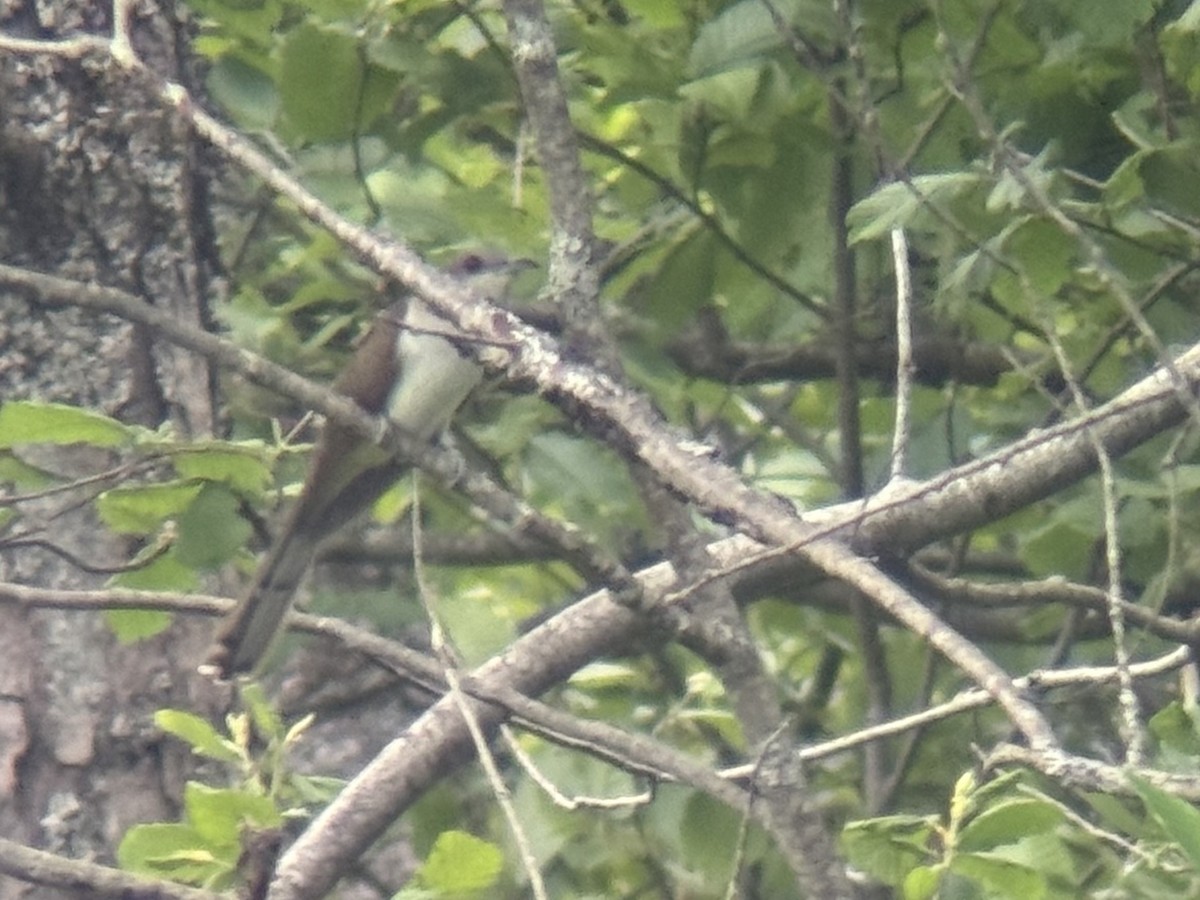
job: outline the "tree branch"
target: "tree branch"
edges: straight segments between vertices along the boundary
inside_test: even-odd
[[[62,891],[92,900],[131,900],[222,900],[226,895],[184,886],[123,871],[85,861],[68,859],[56,854],[35,849],[0,837],[0,872],[20,881]]]

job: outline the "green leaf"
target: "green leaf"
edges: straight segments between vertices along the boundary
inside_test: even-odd
[[[904,877],[902,886],[904,900],[925,900],[934,896],[943,878],[944,870],[941,865],[933,866],[920,866],[913,869]]]
[[[977,173],[961,171],[914,177],[909,184],[894,182],[885,185],[854,205],[846,216],[851,243],[860,243],[885,237],[896,227],[927,228],[938,221],[929,211],[927,204],[938,205],[945,204],[978,187],[984,182]]]
[[[1187,802],[1164,791],[1140,776],[1130,773],[1128,778],[1149,811],[1187,857],[1194,868],[1200,870],[1200,811]]]
[[[1162,750],[1185,765],[1200,756],[1200,736],[1197,732],[1197,723],[1193,715],[1178,701],[1173,701],[1161,709],[1151,717],[1148,723],[1149,730],[1159,742]]]
[[[772,18],[770,10],[758,0],[742,0],[727,7],[720,15],[703,25],[699,32],[688,61],[688,69],[699,76],[739,66],[753,64],[766,54],[783,46],[785,37]],[[813,0],[777,0],[772,4],[788,24],[803,23],[804,33],[810,38],[836,33],[831,5]]]
[[[1123,161],[1109,177],[1104,187],[1104,197],[1106,205],[1113,210],[1123,210],[1145,198],[1145,188],[1139,171],[1141,162],[1147,151],[1132,154]]]
[[[1021,553],[1022,560],[1036,576],[1041,577],[1056,574],[1075,577],[1082,571],[1090,558],[1098,530],[1099,500],[1094,497],[1080,497],[1043,511],[1042,524],[1027,528],[1023,537]]]
[[[638,791],[641,787],[628,773],[604,761],[544,741],[531,739],[525,743],[525,749],[536,766],[551,783],[569,786],[574,793],[598,797],[627,796]]]
[[[281,73],[279,85],[283,111],[288,125],[300,140],[323,141],[348,138],[361,126],[369,125],[376,115],[383,111],[397,83],[395,74],[366,63],[357,37],[341,28],[306,22],[286,33],[281,50]]]
[[[122,644],[128,644],[154,637],[167,629],[173,620],[171,614],[164,611],[146,610],[107,610],[105,616],[105,622]]]
[[[172,455],[172,464],[182,480],[202,480],[223,482],[239,493],[252,497],[260,495],[271,484],[271,470],[264,458],[264,445],[257,440],[240,446],[217,442],[193,445]]]
[[[1044,218],[1029,218],[1007,234],[1004,246],[1007,253],[1024,274],[1031,288],[1043,298],[1051,296],[1072,276],[1076,248],[1072,239],[1058,226]]]
[[[363,65],[359,58],[358,43],[353,36],[338,28],[320,26],[309,21],[290,31],[284,39],[281,51],[282,68],[280,82],[282,109],[290,125],[302,139],[323,140],[348,136],[353,131],[357,96]]]
[[[243,790],[214,788],[195,782],[189,782],[185,789],[184,804],[189,822],[200,836],[217,851],[232,851],[235,862],[240,848],[240,834],[244,824],[262,828],[276,828],[282,824],[282,819],[273,801],[268,797]]]
[[[198,583],[195,570],[180,563],[169,550],[166,554],[157,556],[148,563],[134,567],[115,576],[110,581],[114,585],[141,590],[158,590],[191,591],[196,589]],[[140,613],[144,611],[137,610],[127,612]],[[150,547],[147,552],[155,552]]]
[[[96,507],[102,521],[118,533],[147,535],[156,532],[165,521],[181,514],[200,494],[204,486],[198,483],[167,482],[136,487],[115,488],[101,494],[96,501]]]
[[[199,569],[212,569],[226,562],[250,540],[252,528],[239,513],[239,501],[229,490],[220,485],[208,484],[177,518],[178,534],[174,547],[176,559],[183,565]]]
[[[717,73],[682,86],[679,91],[683,97],[696,107],[712,113],[724,120],[739,122],[747,121],[754,114],[760,94],[759,90],[761,75],[757,69],[736,69],[731,71]],[[760,155],[765,151],[769,153],[769,148],[760,147],[748,156],[744,147],[733,151],[716,163],[730,165],[751,162],[764,165],[771,160]],[[738,143],[752,139],[752,135],[740,131]]]
[[[710,233],[699,232],[678,242],[665,255],[660,269],[650,281],[643,307],[644,312],[668,329],[676,329],[692,318],[700,307],[712,301],[712,286],[716,273],[717,248]]]
[[[162,877],[166,876],[181,883],[202,884],[214,875],[229,868],[217,861],[201,835],[189,825],[172,823],[155,823],[134,826],[124,835],[117,849],[117,859],[120,866],[130,871]]]
[[[569,683],[578,688],[591,691],[628,689],[632,687],[640,689],[646,687],[646,676],[635,666],[618,662],[598,661],[583,667],[570,676]]]
[[[758,488],[786,497],[804,508],[822,505],[836,499],[838,488],[830,479],[828,470],[820,459],[807,449],[788,447],[777,455],[765,456],[760,460],[757,468],[748,474]]]
[[[198,14],[216,21],[228,32],[241,38],[250,43],[265,43],[278,23],[283,10],[283,3],[279,0],[188,0],[188,5]]]
[[[1019,212],[1035,202],[1029,195],[1031,190],[1038,190],[1050,196],[1055,170],[1047,168],[1048,147],[1015,172],[1005,168],[1001,170],[984,203],[988,211],[999,213],[1008,212]]]
[[[961,830],[957,845],[962,851],[985,850],[1000,845],[1014,843],[1031,834],[1043,833],[1052,829],[1065,820],[1061,810],[1047,802],[1030,798],[1000,802],[990,806],[976,816]]]
[[[1048,884],[1077,884],[1081,875],[1078,850],[1080,842],[1095,840],[1079,833],[1072,825],[1068,824],[1049,831],[1029,835],[1015,843],[1000,845],[985,854],[995,859],[1007,860],[1037,872]]]
[[[1132,45],[1137,31],[1153,14],[1158,3],[1154,0],[1068,0],[1064,5],[1064,13],[1070,16],[1070,20],[1090,41],[1100,45],[1124,49]]]
[[[192,713],[183,710],[161,709],[154,714],[154,723],[162,730],[188,743],[197,754],[228,763],[239,763],[242,757],[230,744],[208,721]]]
[[[747,747],[741,721],[730,711],[722,709],[690,709],[677,712],[673,718],[683,722],[697,723],[710,730],[710,733],[720,735],[723,741],[730,746],[742,750]]]
[[[595,531],[614,533],[634,526],[640,514],[638,496],[626,469],[609,449],[562,432],[552,431],[535,435],[526,447],[531,498],[562,511],[569,519],[586,524]]]
[[[450,591],[440,595],[437,602],[439,616],[443,621],[447,630],[453,637],[454,643],[465,659],[472,662],[480,662],[499,652],[517,636],[513,622],[503,614],[503,605],[494,585],[480,584],[476,589],[461,591]]]
[[[448,831],[439,835],[429,855],[416,873],[423,885],[448,895],[484,891],[496,883],[503,866],[503,854],[495,845],[462,831]]]
[[[347,782],[343,779],[325,776],[309,776],[294,774],[289,778],[289,785],[296,792],[298,800],[310,806],[325,806],[345,788]]]
[[[0,406],[0,448],[5,449],[23,445],[44,443],[60,445],[83,444],[101,447],[112,447],[130,444],[136,432],[116,420],[93,411],[63,404],[26,401],[9,401]]]
[[[1181,141],[1164,148],[1145,154],[1141,159],[1139,169],[1147,200],[1157,207],[1171,213],[1193,219],[1200,218],[1200,163],[1197,159],[1197,152],[1194,143]]]
[[[988,897],[1007,898],[1014,900],[1039,900],[1047,895],[1047,885],[1045,877],[1040,873],[1026,866],[1003,857],[987,853],[961,853],[955,855],[949,865],[950,871],[968,878],[984,888]]]
[[[848,858],[852,863],[886,884],[899,885],[919,866],[929,861],[932,855],[929,847],[937,820],[935,816],[895,815],[848,823],[842,832],[841,844]]]
[[[1099,823],[1106,828],[1127,835],[1144,838],[1148,829],[1142,816],[1131,811],[1130,807],[1135,805],[1132,800],[1128,801],[1110,794],[1087,792],[1083,792],[1082,797],[1095,811],[1099,816]]]
[[[390,900],[442,900],[443,894],[439,891],[433,890],[421,887],[410,883],[403,889],[392,896]]]
[[[194,569],[181,565],[174,557],[172,550],[160,554],[156,547],[146,547],[139,556],[154,556],[148,563],[134,565],[110,579],[110,585],[138,590],[187,592],[197,589],[197,579]],[[129,643],[155,636],[165,630],[173,620],[170,612],[145,609],[112,609],[105,612],[105,620],[121,643]]]
[[[207,78],[207,86],[211,98],[225,109],[241,127],[250,130],[261,130],[271,128],[278,119],[281,101],[274,81],[260,69],[234,56],[224,55],[213,66]]]
[[[685,863],[691,869],[700,873],[711,883],[723,883],[728,877],[734,862],[734,850],[740,825],[739,816],[707,795],[697,792],[687,799],[680,834]]]
[[[662,29],[674,28],[684,26],[687,20],[684,8],[679,4],[662,2],[662,0],[626,0],[624,5],[633,14],[655,28]]]
[[[1161,40],[1164,57],[1171,75],[1186,85],[1193,99],[1200,95],[1200,5],[1192,3],[1184,13],[1163,29]]]
[[[463,147],[459,141],[451,139],[449,135],[444,134],[430,139],[427,143],[425,152],[430,161],[438,164],[461,183],[472,188],[483,188],[491,184],[498,178],[509,174],[509,163],[498,156],[489,146],[481,145]]]
[[[56,483],[59,479],[51,473],[28,463],[9,452],[0,452],[0,483],[10,484],[21,490],[37,490]]]

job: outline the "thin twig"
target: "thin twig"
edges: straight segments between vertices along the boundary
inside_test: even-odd
[[[907,467],[906,463],[908,448],[911,437],[911,405],[914,374],[915,370],[912,345],[912,284],[907,242],[904,230],[898,227],[891,230],[892,252],[896,283],[896,334],[897,356],[895,404],[895,417],[890,472],[890,478],[894,480],[904,477]]]
[[[462,717],[475,747],[476,755],[512,835],[535,900],[548,900],[548,896],[532,846],[513,804],[512,796],[503,778],[474,709],[465,696],[458,673],[460,658],[450,642],[436,608],[436,597],[426,576],[423,555],[419,480],[413,472],[414,487],[411,511],[413,544],[412,563],[417,592],[430,627],[431,647],[443,666],[443,674],[450,696]]]
[[[937,723],[960,714],[984,708],[992,704],[993,700],[985,691],[970,689],[961,692],[950,700],[922,711],[859,730],[847,735],[803,748],[799,752],[801,759],[808,763],[855,750],[866,742],[878,741]],[[1088,666],[1046,671],[1036,671],[1014,681],[1019,688],[1045,690],[1058,688],[1118,683],[1120,676],[1116,666]],[[1136,679],[1154,678],[1191,664],[1191,651],[1182,646],[1156,659],[1129,665],[1129,674]],[[746,764],[722,769],[719,774],[725,778],[743,780],[753,776],[753,765]]]
[[[509,751],[534,783],[540,787],[556,806],[569,811],[581,809],[603,809],[607,810],[633,808],[647,805],[653,798],[654,792],[648,789],[637,794],[618,797],[593,797],[576,795],[568,797],[540,769],[506,724],[500,728]]]

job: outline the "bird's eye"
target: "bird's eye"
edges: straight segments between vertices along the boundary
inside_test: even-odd
[[[484,266],[484,261],[479,255],[473,254],[469,254],[462,259],[459,266],[460,271],[469,274],[474,274],[480,272]]]

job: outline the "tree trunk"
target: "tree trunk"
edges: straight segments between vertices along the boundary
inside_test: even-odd
[[[202,160],[186,133],[126,74],[91,59],[0,55],[0,255],[11,265],[122,288],[193,323],[206,321],[205,303],[216,269]],[[196,704],[192,670],[208,629],[177,625],[147,645],[121,646],[99,615],[0,606],[0,834],[70,856],[109,861],[129,824],[173,815],[187,750],[164,742],[151,723],[154,709]],[[214,430],[213,378],[207,364],[126,323],[8,293],[0,296],[0,397],[80,404],[147,427],[169,426],[182,435],[205,436]],[[46,587],[101,587],[107,575],[85,570],[117,566],[136,550],[98,526],[87,500],[111,481],[20,503],[0,545],[0,579]],[[85,0],[40,4],[6,4],[5,33],[49,38],[110,33],[110,4]],[[177,56],[187,29],[170,4],[140,3],[133,24],[136,49],[155,70],[186,84],[192,81],[188,61]],[[104,471],[125,460],[93,449],[43,448],[23,459],[68,481]],[[59,892],[0,882],[0,898],[59,896]]]

